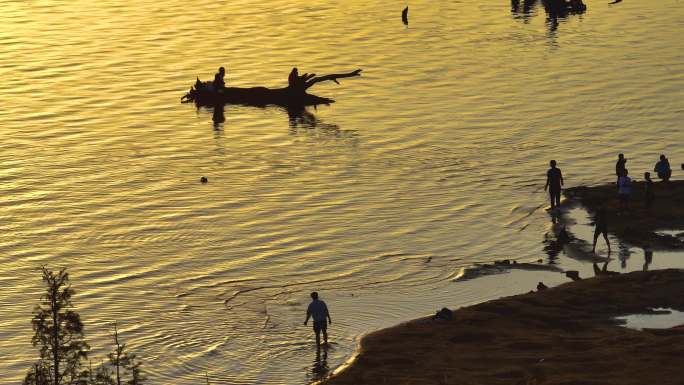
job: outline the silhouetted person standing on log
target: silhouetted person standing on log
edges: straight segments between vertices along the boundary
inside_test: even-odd
[[[561,189],[564,183],[562,174],[560,169],[556,167],[556,160],[551,160],[549,164],[551,168],[547,172],[547,178],[545,186],[545,191],[549,191],[551,203],[551,209],[554,210],[560,203]]]
[[[225,69],[224,67],[220,67],[218,71],[215,75],[213,83],[212,82],[215,91],[218,92],[222,92],[225,88],[225,79],[224,81],[225,73]]]
[[[610,254],[611,249],[608,237],[608,233],[607,214],[604,208],[602,206],[597,212],[594,219],[595,223],[595,229],[594,233],[593,242],[592,253],[594,253],[599,235],[603,234],[605,240],[608,247],[608,251]]]
[[[303,325],[307,325],[309,318],[313,318],[313,328],[316,338],[317,349],[320,344],[320,333],[323,332],[324,342],[327,346],[328,341],[327,332],[327,324],[332,323],[327,306],[324,301],[318,299],[318,293],[313,291],[310,295],[312,300],[307,309],[307,314]]]
[[[624,156],[624,154],[620,153],[618,157],[618,159],[615,166],[615,171],[617,178],[616,185],[619,181],[619,178],[624,175],[624,173],[626,169],[626,159]]]

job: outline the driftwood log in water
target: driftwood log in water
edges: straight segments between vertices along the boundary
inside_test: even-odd
[[[360,76],[362,70],[358,69],[352,72],[317,76],[313,74],[305,74],[299,77],[296,84],[291,84],[283,88],[250,87],[252,88],[230,87],[214,91],[212,82],[201,82],[198,78],[195,84],[186,95],[180,99],[184,102],[194,102],[199,105],[238,104],[256,106],[276,105],[286,107],[294,107],[334,103],[334,100],[310,94],[305,91],[319,82],[332,81],[339,84],[338,79]]]

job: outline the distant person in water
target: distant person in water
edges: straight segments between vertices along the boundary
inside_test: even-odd
[[[626,159],[624,156],[624,154],[620,153],[618,157],[618,159],[616,163],[615,168],[616,178],[617,176],[616,184],[619,183],[619,179],[624,173],[626,169]]]
[[[549,164],[551,168],[547,171],[547,178],[545,186],[545,191],[549,191],[551,203],[551,209],[554,209],[561,204],[560,203],[561,189],[564,183],[562,174],[560,169],[556,167],[556,161],[552,159]]]
[[[594,233],[593,242],[592,253],[596,253],[595,252],[596,245],[598,238],[602,233],[608,247],[608,252],[611,253],[611,248],[608,237],[608,231],[607,214],[605,208],[602,207],[597,210],[594,220],[595,224],[595,229]]]
[[[309,318],[313,318],[313,328],[315,335],[317,348],[320,344],[320,335],[322,331],[324,342],[327,346],[328,341],[327,332],[327,325],[328,323],[332,324],[328,309],[324,301],[318,299],[318,293],[313,291],[310,295],[313,301],[308,305],[306,317],[303,325],[307,325]]]
[[[661,154],[660,157],[660,161],[655,164],[654,170],[657,174],[659,178],[665,182],[668,182],[671,176],[672,172],[670,167],[669,160],[665,156]]]
[[[214,90],[218,92],[222,92],[225,88],[225,79],[224,81],[225,73],[225,69],[224,67],[220,67],[218,71],[215,75],[213,83],[212,83],[214,87]]]
[[[644,193],[645,205],[648,209],[649,208],[651,207],[654,200],[653,182],[650,176],[650,172],[645,172],[644,175]]]
[[[631,196],[632,188],[631,184],[632,184],[631,178],[628,175],[628,171],[626,168],[624,171],[624,175],[621,176],[618,181],[618,194],[620,205],[621,212],[623,212],[628,208],[628,204]]]

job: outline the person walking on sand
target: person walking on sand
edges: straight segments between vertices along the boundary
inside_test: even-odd
[[[619,182],[619,179],[624,173],[626,169],[626,158],[625,158],[623,153],[618,154],[618,159],[615,166],[615,171],[617,179],[616,184],[620,183]]]
[[[662,153],[660,156],[660,161],[655,164],[654,170],[657,174],[659,178],[665,182],[668,182],[671,176],[672,172],[669,161]]]
[[[596,246],[598,238],[602,233],[608,247],[608,253],[612,252],[611,251],[611,247],[609,242],[608,235],[607,214],[605,208],[602,207],[598,209],[594,219],[595,227],[593,242],[592,253],[595,253]]]
[[[560,169],[556,167],[556,161],[552,159],[549,163],[551,168],[547,172],[547,178],[545,186],[545,191],[549,191],[551,203],[551,210],[554,210],[558,206],[560,206],[560,201],[561,189],[564,183],[562,173]]]
[[[306,317],[303,325],[307,325],[309,318],[313,318],[313,329],[315,334],[317,347],[320,346],[320,335],[322,331],[325,345],[328,343],[327,328],[327,323],[332,324],[332,322],[327,306],[324,301],[318,299],[318,293],[313,291],[310,295],[313,301],[308,305]]]

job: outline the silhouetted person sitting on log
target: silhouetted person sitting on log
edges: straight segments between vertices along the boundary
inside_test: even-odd
[[[218,71],[215,75],[213,83],[214,91],[218,92],[222,92],[225,88],[225,83],[224,79],[225,75],[225,69],[224,67],[220,67]]]
[[[288,77],[288,87],[292,88],[296,88],[298,83],[300,79],[298,73],[298,69],[294,66]]]

